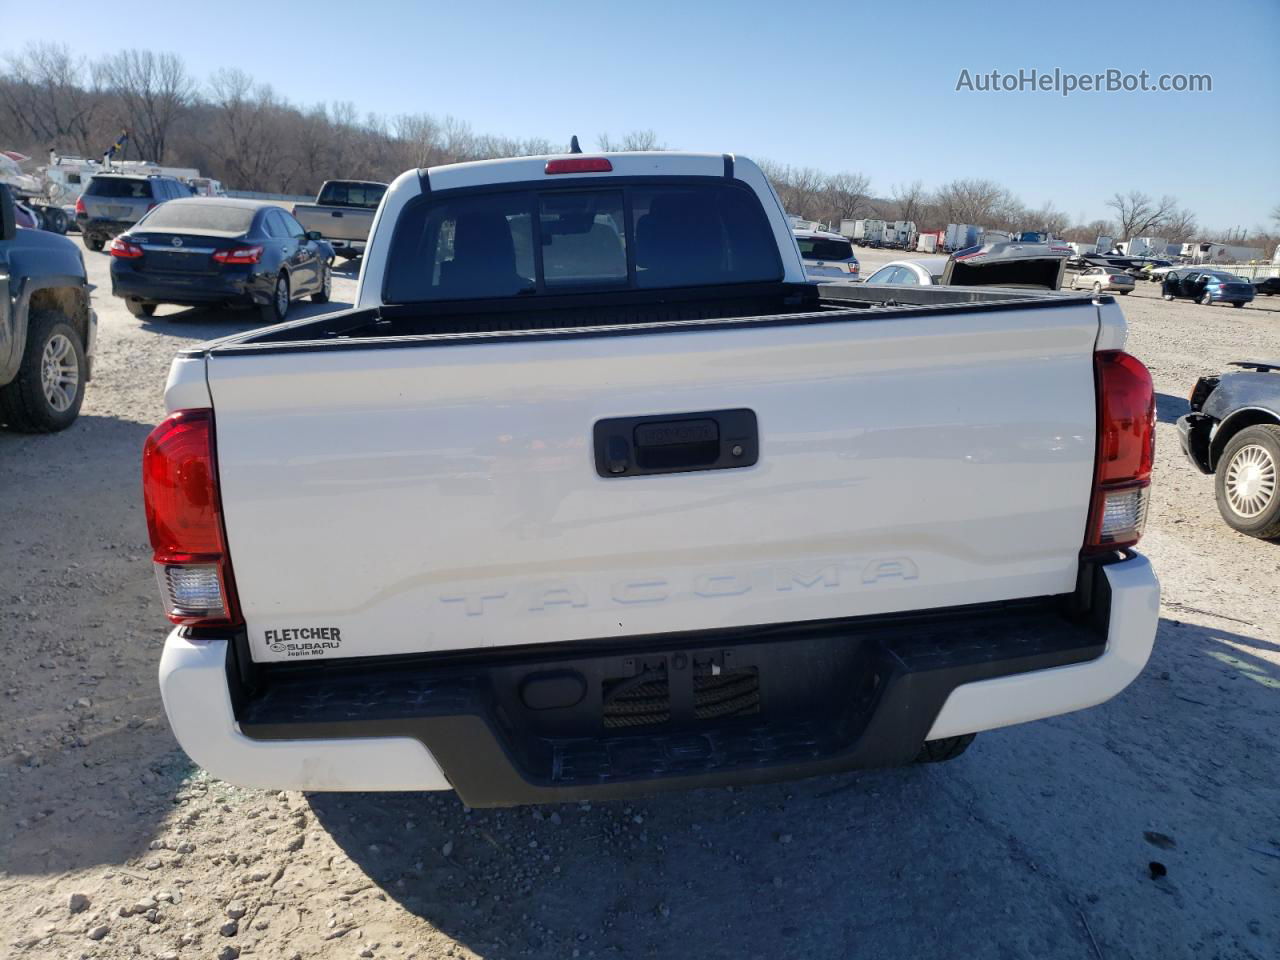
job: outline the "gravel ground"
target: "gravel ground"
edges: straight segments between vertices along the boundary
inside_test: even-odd
[[[1134,685],[1102,708],[984,735],[955,763],[751,788],[666,795],[640,801],[470,812],[451,795],[311,795],[243,790],[212,779],[192,766],[168,733],[154,678],[165,629],[150,568],[138,479],[141,441],[162,414],[161,388],[177,347],[242,328],[246,316],[171,309],[143,324],[110,297],[104,256],[86,252],[101,322],[98,366],[79,423],[56,437],[0,436],[0,952],[11,958],[356,958],[689,956],[703,958],[894,956],[1142,958],[1280,957],[1280,590],[1280,548],[1236,535],[1218,518],[1211,483],[1181,459],[1173,423],[1195,378],[1234,359],[1280,355],[1280,299],[1240,309],[1162,302],[1150,284],[1120,300],[1131,325],[1130,349],[1150,365],[1160,397],[1155,495],[1144,548],[1158,567],[1166,600],[1152,663]],[[335,301],[351,300],[354,277],[335,281]],[[892,257],[868,251],[864,272]]]

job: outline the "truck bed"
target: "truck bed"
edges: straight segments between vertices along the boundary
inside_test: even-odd
[[[618,326],[646,332],[676,327],[721,326],[734,322],[754,325],[837,322],[893,315],[929,314],[1069,305],[1088,298],[1084,294],[1032,292],[1023,289],[813,285],[784,284],[710,295],[705,291],[683,295],[673,293],[656,300],[652,295],[540,298],[537,307],[516,302],[465,304],[422,304],[346,310],[244,333],[194,348],[188,354],[197,354],[212,346],[222,353],[247,348],[255,350],[341,342],[368,348],[378,341],[401,342],[406,338],[428,339],[532,333],[586,336],[592,332],[619,334]]]

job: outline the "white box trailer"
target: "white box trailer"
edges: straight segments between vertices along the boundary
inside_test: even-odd
[[[919,234],[915,250],[919,252],[931,254],[937,252],[938,240],[936,234],[932,233]]]
[[[846,238],[853,239],[856,235],[855,231],[857,226],[861,221],[854,219],[841,219],[838,232]]]
[[[916,224],[912,221],[899,220],[886,223],[883,245],[899,249],[909,250],[913,247],[917,234]]]
[[[863,246],[879,246],[883,244],[886,224],[884,220],[876,219],[864,219],[855,221],[854,227],[853,242]]]
[[[1193,263],[1246,263],[1250,261],[1264,259],[1265,251],[1261,248],[1202,241],[1201,242],[1183,243],[1182,248],[1182,255],[1190,258]]]

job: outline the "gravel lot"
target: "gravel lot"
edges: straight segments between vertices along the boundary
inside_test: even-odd
[[[1120,301],[1131,325],[1130,350],[1150,364],[1160,396],[1155,496],[1144,545],[1163,581],[1164,613],[1152,662],[1133,687],[1098,709],[980,736],[966,756],[950,764],[614,803],[469,812],[451,795],[311,795],[240,790],[195,770],[167,732],[154,672],[166,630],[152,576],[138,480],[141,442],[162,413],[162,387],[170,359],[181,345],[242,329],[247,315],[175,310],[141,323],[110,297],[105,256],[86,252],[101,324],[96,374],[78,424],[56,437],[0,436],[0,952],[13,958],[353,958],[690,956],[699,958],[870,957],[1276,958],[1280,945],[1280,546],[1235,535],[1217,516],[1211,483],[1182,460],[1173,423],[1196,376],[1241,358],[1280,357],[1280,298],[1239,309],[1162,302],[1149,283]],[[336,279],[334,301],[351,300],[354,276]],[[867,251],[863,273],[892,257]]]

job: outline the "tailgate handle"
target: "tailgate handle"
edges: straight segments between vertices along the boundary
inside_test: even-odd
[[[749,408],[681,414],[615,418],[598,421],[594,426],[594,448],[597,473],[604,478],[751,467],[758,461],[759,445],[756,414]]]

